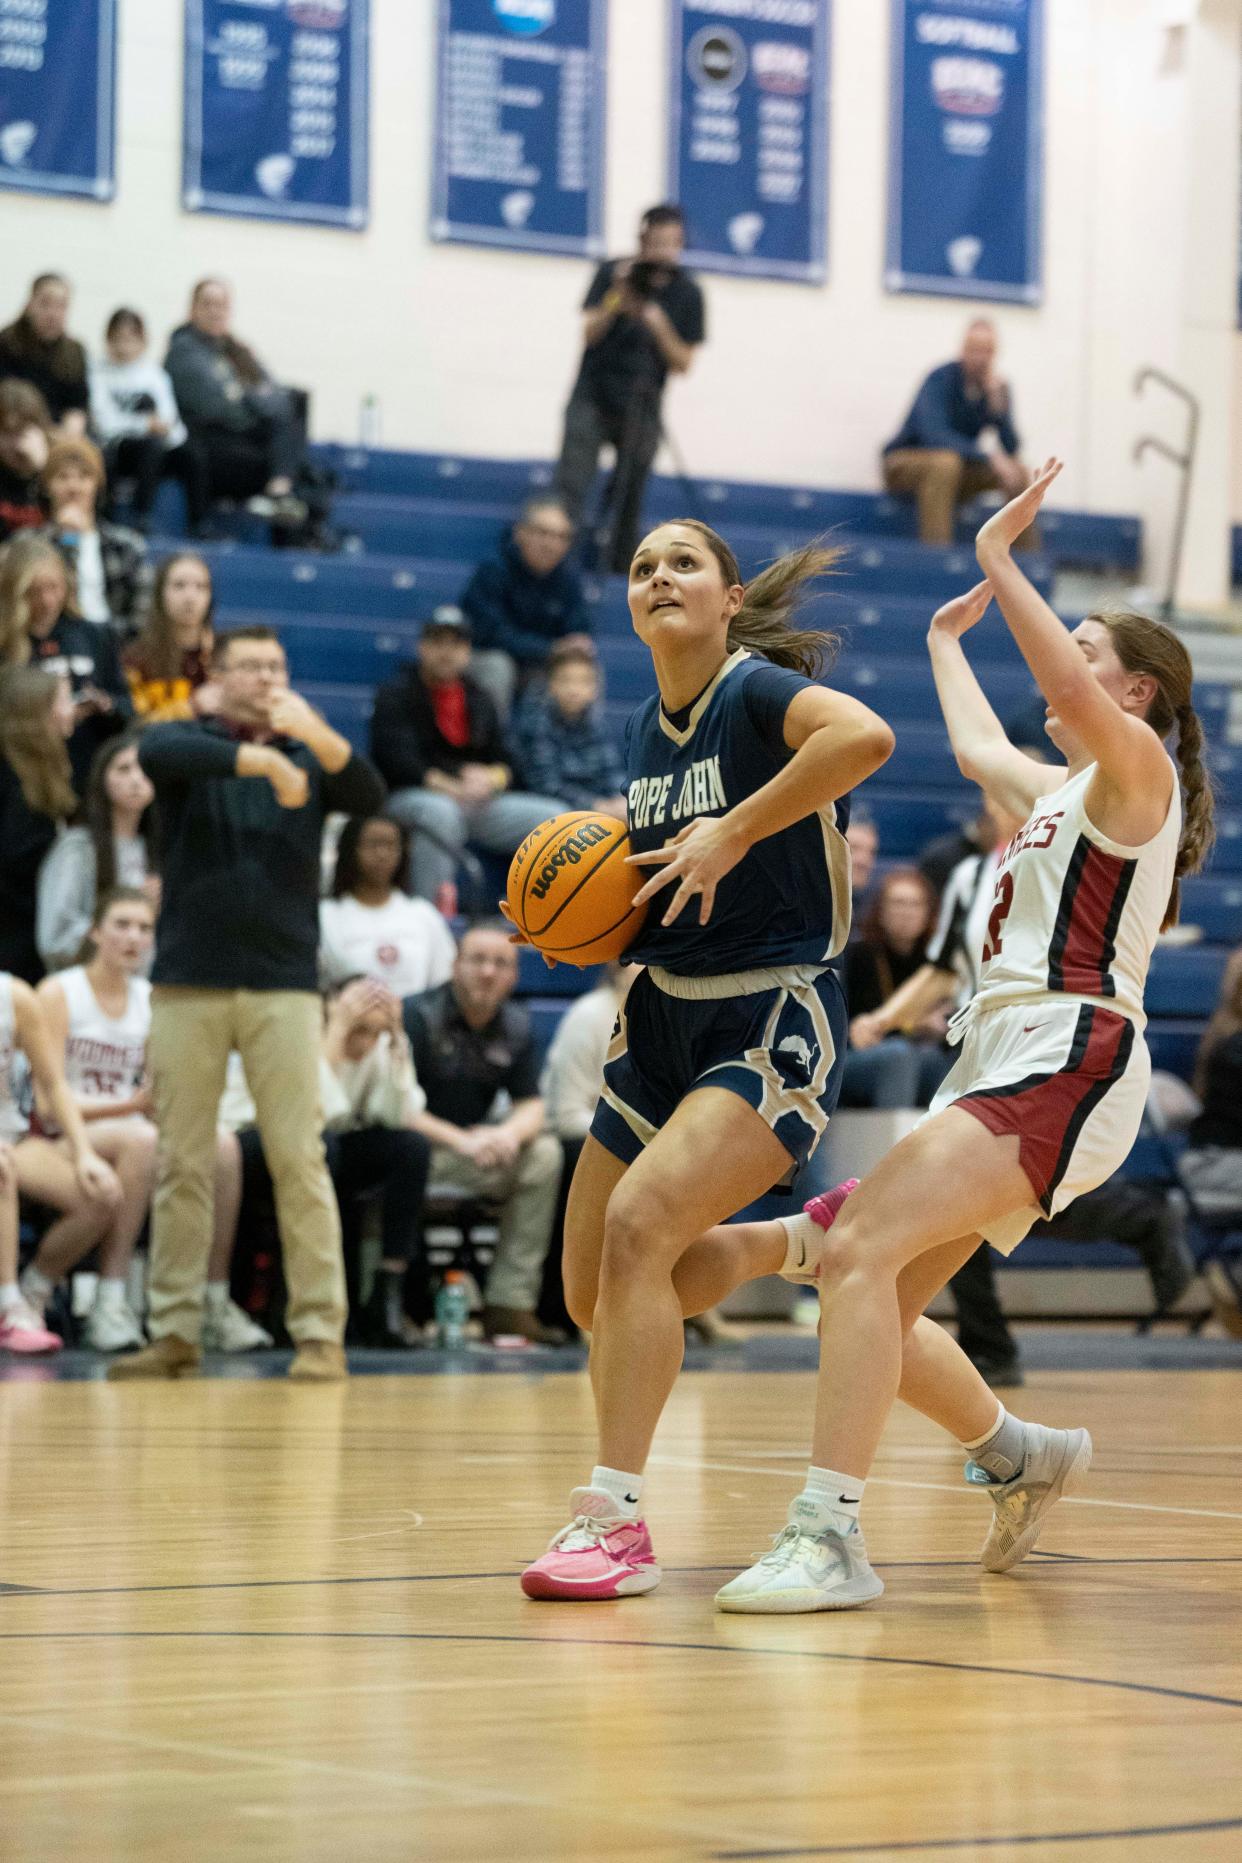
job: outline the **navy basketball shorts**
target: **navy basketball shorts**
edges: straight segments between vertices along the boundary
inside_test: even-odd
[[[847,1045],[848,1021],[842,985],[836,970],[802,967],[690,979],[654,967],[639,974],[621,1010],[606,1059],[603,1088],[591,1128],[592,1137],[623,1162],[632,1163],[690,1092],[707,1086],[734,1092],[756,1111],[786,1149],[795,1168],[806,1163],[820,1140],[837,1101]]]

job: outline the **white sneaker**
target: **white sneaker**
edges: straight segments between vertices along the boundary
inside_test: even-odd
[[[1001,1483],[972,1461],[966,1465],[966,1481],[987,1488],[995,1514],[981,1554],[982,1567],[991,1572],[1005,1572],[1021,1561],[1034,1547],[1048,1512],[1060,1497],[1082,1486],[1092,1460],[1092,1440],[1086,1429],[1058,1430],[1027,1422],[1027,1450],[1020,1473]]]
[[[273,1337],[252,1319],[232,1300],[228,1299],[219,1307],[206,1307],[203,1316],[201,1342],[203,1350],[227,1353],[242,1353],[273,1346]]]
[[[103,1353],[113,1353],[141,1348],[147,1343],[145,1333],[137,1317],[125,1302],[101,1304],[97,1299],[87,1317],[83,1332],[84,1343],[91,1350]]]
[[[852,1608],[879,1598],[885,1587],[869,1563],[863,1536],[857,1526],[846,1535],[828,1526],[814,1532],[793,1521],[775,1538],[772,1551],[716,1593],[716,1605],[720,1611],[762,1614],[791,1614]]]

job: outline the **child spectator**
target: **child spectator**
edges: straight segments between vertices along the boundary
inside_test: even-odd
[[[61,554],[44,538],[32,535],[11,542],[0,565],[0,662],[19,666],[29,662],[69,681],[74,704],[74,726],[67,742],[75,791],[83,793],[93,757],[100,744],[126,727],[133,712],[112,629],[83,620],[72,601],[70,575]]]
[[[118,886],[140,892],[156,913],[160,899],[154,855],[153,787],[138,762],[138,733],[132,730],[104,744],[94,758],[83,807],[84,822],[63,832],[45,858],[38,880],[36,938],[43,963],[51,972],[76,963],[93,923],[98,899]]]
[[[191,535],[199,535],[208,517],[208,489],[205,459],[192,442],[178,410],[169,374],[147,354],[147,333],[141,314],[127,307],[114,311],[106,327],[106,358],[89,364],[91,423],[102,447],[108,478],[114,489],[119,480],[134,482],[130,508],[134,525],[144,533],[149,529],[151,514],[161,478],[174,476],[184,485]]]
[[[16,378],[28,383],[40,392],[61,438],[84,436],[87,426],[88,392],[86,352],[82,345],[66,333],[70,294],[68,283],[60,274],[47,273],[34,279],[25,308],[15,322],[0,331],[0,378]]]
[[[520,705],[515,730],[515,742],[525,781],[540,794],[558,797],[568,809],[596,809],[626,818],[625,776],[622,758],[599,714],[600,680],[598,664],[593,648],[566,642],[554,648],[549,658],[546,692],[530,692]]]
[[[61,1339],[47,1329],[18,1286],[19,1195],[26,1195],[92,1231],[104,1232],[121,1198],[121,1187],[110,1166],[93,1150],[85,1123],[65,1080],[59,1055],[34,992],[25,982],[0,971],[0,1349],[19,1354],[42,1354],[60,1349]],[[56,1119],[64,1135],[59,1148],[28,1138],[29,1120],[13,1098],[11,1085],[18,1056],[24,1057],[40,1101]]]
[[[36,939],[37,887],[40,868],[57,835],[57,829],[77,808],[65,742],[73,726],[73,708],[67,680],[30,666],[0,669],[0,970],[34,984],[44,975]]]
[[[17,379],[0,380],[0,544],[19,531],[42,528],[48,516],[42,495],[41,476],[50,447],[50,419],[46,405],[36,389]]]
[[[53,444],[42,476],[51,516],[46,530],[67,563],[75,591],[77,612],[86,620],[100,624],[112,623],[121,634],[133,632],[145,607],[151,581],[145,540],[136,530],[97,520],[97,504],[105,489],[104,459],[90,440],[80,439]]]
[[[123,660],[135,714],[147,723],[211,716],[219,707],[219,689],[211,670],[214,636],[212,627],[213,591],[210,570],[202,558],[192,553],[178,553],[163,560],[156,573],[150,608],[141,634],[125,651]]]
[[[590,624],[580,577],[567,560],[575,532],[563,505],[547,495],[530,499],[495,554],[478,565],[461,598],[461,606],[471,625],[474,647],[470,671],[492,697],[503,720],[511,711],[515,688],[543,669],[551,649],[565,638],[589,640]]]
[[[339,989],[349,978],[363,976],[381,983],[398,998],[418,994],[442,984],[451,976],[456,955],[456,943],[443,917],[427,900],[410,896],[406,889],[410,855],[410,831],[388,816],[349,817],[340,835],[330,897],[320,905],[320,968],[325,985]]]

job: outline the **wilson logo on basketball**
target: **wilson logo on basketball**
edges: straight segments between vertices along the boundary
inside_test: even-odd
[[[559,871],[567,865],[575,866],[594,847],[610,838],[610,830],[599,823],[589,823],[565,840],[542,868],[538,877],[529,887],[530,894],[537,900],[542,900],[554,882]]]

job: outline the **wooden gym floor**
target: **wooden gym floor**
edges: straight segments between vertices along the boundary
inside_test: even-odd
[[[662,1427],[649,1483],[650,1515],[667,1578],[655,1595],[616,1604],[536,1605],[520,1596],[515,1573],[564,1519],[566,1492],[593,1460],[589,1391],[582,1375],[535,1373],[520,1365],[503,1375],[377,1376],[310,1390],[260,1376],[156,1387],[63,1381],[20,1366],[0,1391],[6,1475],[0,1546],[0,1858],[101,1863],[338,1863],[472,1859],[1020,1858],[1207,1863],[1242,1858],[1242,1385],[1231,1369],[1037,1371],[1013,1407],[1047,1422],[1089,1424],[1098,1458],[1088,1493],[1058,1509],[1040,1552],[1013,1577],[986,1577],[975,1564],[987,1503],[960,1482],[961,1457],[908,1411],[894,1413],[866,1505],[867,1534],[888,1595],[869,1611],[784,1619],[716,1616],[712,1592],[778,1528],[804,1459],[813,1381],[807,1371],[709,1370],[684,1375]]]

